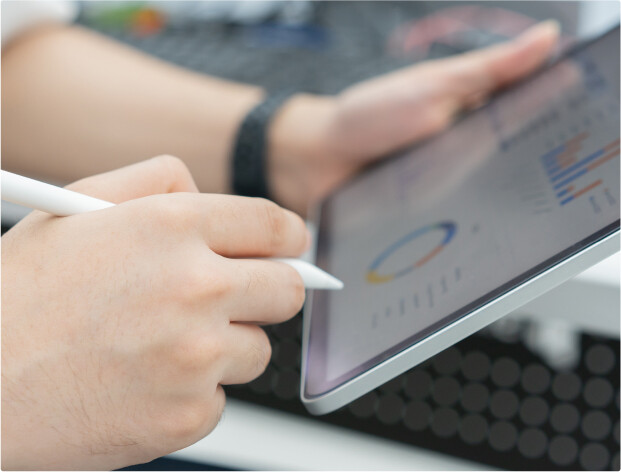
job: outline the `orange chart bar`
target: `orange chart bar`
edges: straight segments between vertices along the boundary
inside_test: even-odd
[[[560,155],[557,159],[557,163],[559,170],[563,170],[565,169],[576,162],[576,160],[577,156],[576,156],[575,152]]]
[[[583,194],[596,187],[603,183],[601,179],[599,179],[586,187],[577,192],[572,197],[577,198]]]
[[[610,153],[604,156],[591,164],[587,166],[587,169],[590,170],[594,169],[599,166],[611,159],[619,155],[619,148],[617,148],[617,149]]]
[[[607,151],[619,146],[620,142],[620,140],[619,138],[607,145],[604,149],[604,151]]]
[[[602,184],[602,180],[600,179],[591,184],[574,193],[574,194],[568,197],[560,202],[560,205],[564,205],[577,198],[591,190],[596,187]]]
[[[589,132],[582,132],[569,140],[564,144],[568,147],[569,147],[576,144],[585,139],[589,136]]]

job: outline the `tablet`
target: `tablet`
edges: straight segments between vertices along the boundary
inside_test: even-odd
[[[325,200],[318,210],[317,265],[345,282],[345,290],[310,292],[304,315],[301,397],[310,413],[321,414],[335,410],[434,355],[619,250],[619,27],[584,45],[532,77],[494,97],[487,105],[465,116],[449,130],[358,175]]]

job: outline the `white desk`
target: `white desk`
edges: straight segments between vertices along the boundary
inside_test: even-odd
[[[229,398],[222,420],[216,429],[207,437],[194,445],[173,454],[169,457],[250,470],[492,470],[485,466],[373,436],[309,419],[236,400]]]

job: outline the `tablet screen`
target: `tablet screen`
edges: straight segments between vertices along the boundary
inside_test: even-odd
[[[306,397],[321,395],[374,366],[618,229],[619,215],[619,32],[618,28],[494,99],[487,105],[462,119],[450,130],[359,175],[326,200],[322,206],[317,254],[318,265],[344,281],[345,289],[339,292],[317,291],[313,295],[306,361]]]

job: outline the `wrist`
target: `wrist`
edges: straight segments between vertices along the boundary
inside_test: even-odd
[[[315,190],[311,184],[314,171],[322,162],[332,157],[328,138],[335,111],[335,101],[333,97],[307,94],[297,94],[287,101],[274,117],[268,133],[268,163],[270,186],[273,198],[294,211],[304,214],[315,195]]]

